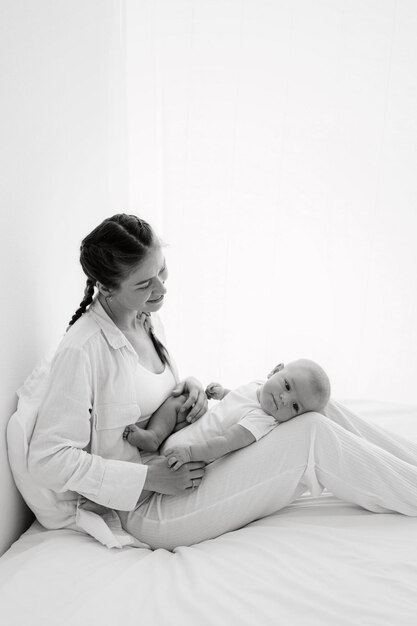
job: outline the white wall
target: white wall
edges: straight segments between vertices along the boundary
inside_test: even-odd
[[[417,4],[411,0],[280,0],[141,0],[127,0],[129,206],[132,211],[154,213],[166,242],[171,274],[165,311],[171,342],[184,373],[194,373],[206,382],[216,378],[231,386],[264,375],[276,362],[305,355],[318,360],[329,370],[335,397],[366,398],[416,404],[417,352],[417,53]]]
[[[0,198],[1,336],[0,373],[1,377],[0,502],[0,552],[5,549],[26,525],[29,518],[12,481],[7,461],[4,429],[16,403],[15,392],[38,360],[57,344],[83,296],[84,281],[78,258],[80,240],[101,220],[125,208],[126,173],[124,127],[123,43],[121,37],[123,4],[118,0],[53,0],[2,0],[0,23],[1,90],[0,145],[1,194]]]

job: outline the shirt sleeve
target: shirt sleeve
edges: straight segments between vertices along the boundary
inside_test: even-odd
[[[252,410],[240,420],[237,423],[251,432],[257,441],[258,440],[270,432],[274,428],[278,425],[273,416],[272,416],[260,410]]]
[[[91,415],[93,400],[92,370],[89,355],[81,347],[68,347],[58,352],[52,364],[48,388],[39,410],[37,421],[29,446],[28,459],[28,469],[39,484],[59,493],[67,491],[76,492],[97,503],[118,510],[134,510],[144,485],[147,473],[146,465],[124,461],[107,459],[89,452],[91,432]]]

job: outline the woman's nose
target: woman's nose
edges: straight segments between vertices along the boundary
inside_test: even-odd
[[[167,292],[167,288],[165,286],[165,281],[163,281],[158,278],[154,286],[153,290],[159,294],[159,295],[163,295]]]

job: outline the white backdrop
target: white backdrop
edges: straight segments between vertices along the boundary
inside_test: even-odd
[[[104,218],[125,208],[149,219],[163,236],[171,273],[165,315],[170,342],[183,373],[232,385],[263,375],[277,362],[304,355],[318,360],[328,369],[336,397],[381,399],[416,404],[417,344],[417,175],[417,4],[412,0],[244,0],[72,0],[68,2],[2,0],[0,21],[1,103],[0,183],[1,329],[0,505],[11,514],[0,519],[0,553],[28,522],[6,460],[5,427],[16,404],[15,392],[40,358],[57,344],[81,298],[85,282],[77,260],[80,239]]]
[[[80,240],[99,222],[122,208],[125,202],[126,180],[124,94],[124,54],[120,0],[72,0],[68,2],[52,2],[48,0],[1,0],[0,17],[0,172],[0,217],[1,345],[0,368],[0,554],[17,538],[30,519],[12,480],[6,454],[6,425],[16,406],[16,392],[37,362],[57,345],[83,296],[85,281],[78,261]]]
[[[183,372],[233,385],[265,375],[275,363],[303,356],[317,359],[330,373],[335,397],[356,397],[416,403],[417,347],[417,4],[412,0],[198,0],[126,0],[127,51],[129,210],[150,218],[169,245],[166,251],[170,269],[169,292],[164,310],[170,339]]]

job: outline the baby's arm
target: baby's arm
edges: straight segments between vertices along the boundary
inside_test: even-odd
[[[247,446],[256,441],[254,435],[248,430],[239,424],[235,424],[227,429],[223,434],[215,437],[205,442],[193,444],[189,446],[168,449],[164,452],[165,456],[169,457],[168,464],[172,469],[177,470],[184,463],[192,461],[203,461],[207,463],[223,456],[228,453]]]
[[[157,451],[162,443],[173,431],[176,424],[177,414],[185,400],[185,396],[181,395],[176,397],[170,396],[162,404],[152,415],[145,430],[136,425],[131,425],[126,428],[123,436],[133,445],[144,451],[150,452]]]

